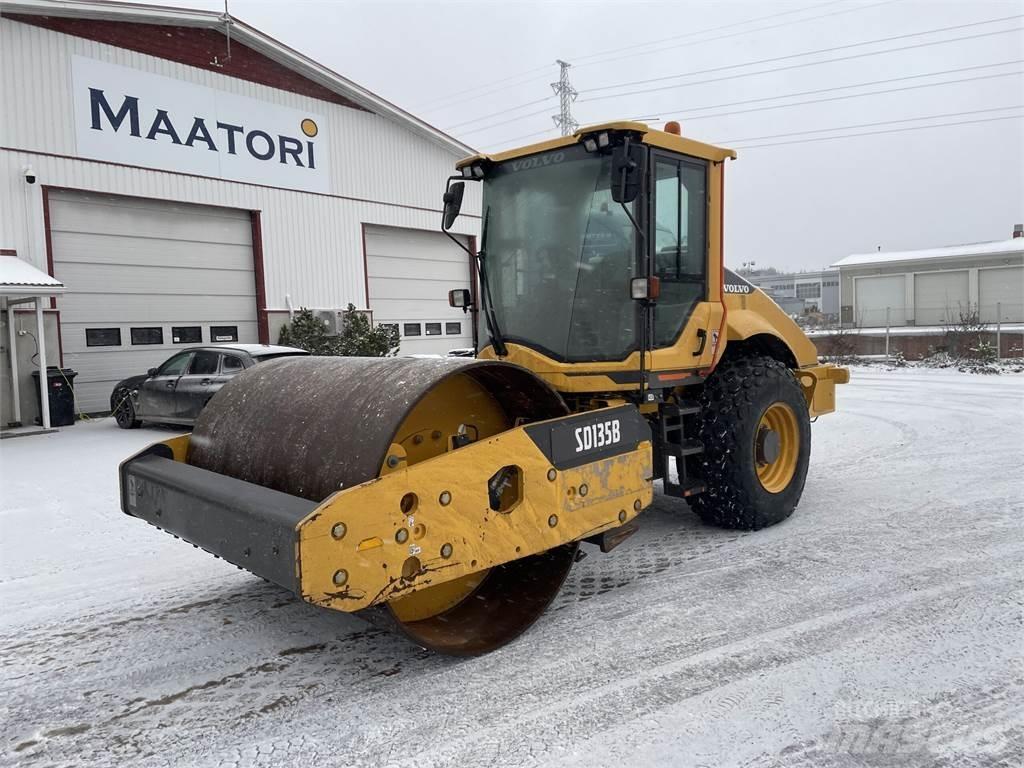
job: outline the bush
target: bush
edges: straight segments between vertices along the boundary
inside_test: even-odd
[[[303,349],[314,355],[383,357],[396,355],[399,347],[398,327],[390,326],[372,327],[368,317],[357,310],[353,304],[349,304],[345,312],[345,322],[343,332],[338,335],[330,335],[326,326],[310,309],[302,308],[296,313],[291,322],[282,326],[279,337],[279,344]]]

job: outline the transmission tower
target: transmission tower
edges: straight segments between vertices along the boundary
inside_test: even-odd
[[[551,84],[552,89],[559,97],[559,114],[552,116],[553,121],[559,128],[563,136],[572,135],[580,126],[571,113],[571,104],[576,98],[578,94],[569,81],[568,71],[571,65],[567,62],[560,60],[555,61],[560,67],[560,76],[558,81]]]

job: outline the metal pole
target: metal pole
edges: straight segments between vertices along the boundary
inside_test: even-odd
[[[50,416],[48,390],[48,384],[43,307],[43,297],[36,296],[35,301],[35,306],[40,374],[41,420],[44,429],[50,429]]]
[[[998,361],[1001,357],[1001,302],[997,302],[996,309],[997,310],[996,315],[996,358]]]
[[[552,89],[559,97],[559,114],[553,117],[554,122],[559,128],[563,136],[571,135],[578,129],[579,124],[571,115],[571,104],[576,98],[578,94],[569,81],[568,71],[571,65],[563,60],[557,60],[560,70],[559,80],[551,85]]]
[[[885,348],[885,352],[886,360],[890,359],[889,358],[890,352],[890,309],[888,306],[886,309],[886,325]]]
[[[12,380],[13,412],[13,420],[16,425],[21,426],[21,412],[19,376],[17,355],[14,306],[8,299],[6,311],[7,315],[10,364]]]

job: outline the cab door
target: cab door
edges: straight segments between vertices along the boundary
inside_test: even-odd
[[[652,155],[650,264],[651,274],[660,279],[660,295],[654,308],[653,341],[655,368],[666,369],[702,368],[708,366],[713,356],[722,319],[720,296],[710,294],[710,193],[709,163],[702,159],[654,151]]]

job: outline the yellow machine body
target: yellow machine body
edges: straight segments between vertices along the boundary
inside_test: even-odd
[[[623,134],[647,148],[701,161],[706,170],[707,210],[704,286],[671,344],[638,346],[618,359],[559,359],[527,343],[501,341],[489,317],[474,361],[291,359],[265,363],[233,379],[207,406],[193,434],[164,440],[121,464],[122,509],[284,586],[316,605],[376,618],[427,647],[453,654],[482,653],[506,643],[532,623],[556,593],[583,540],[609,550],[634,531],[633,519],[652,503],[655,479],[664,478],[669,493],[668,461],[680,470],[671,495],[698,498],[698,514],[731,527],[758,528],[785,518],[799,500],[809,449],[809,418],[835,411],[835,386],[850,380],[847,370],[819,362],[815,346],[767,294],[723,266],[723,165],[736,153],[629,121],[589,127],[569,136],[506,152],[468,158],[457,165],[466,179],[482,168]],[[705,445],[683,433],[700,427],[703,390],[714,384],[729,398],[734,391],[715,374],[724,367],[733,378],[748,370],[792,389],[787,399],[765,400],[746,416],[732,409],[730,439],[743,435],[740,446]],[[689,477],[703,461],[724,512],[712,514],[700,499],[704,481]],[[673,247],[678,267],[681,236]],[[723,485],[731,477],[744,489]]]

